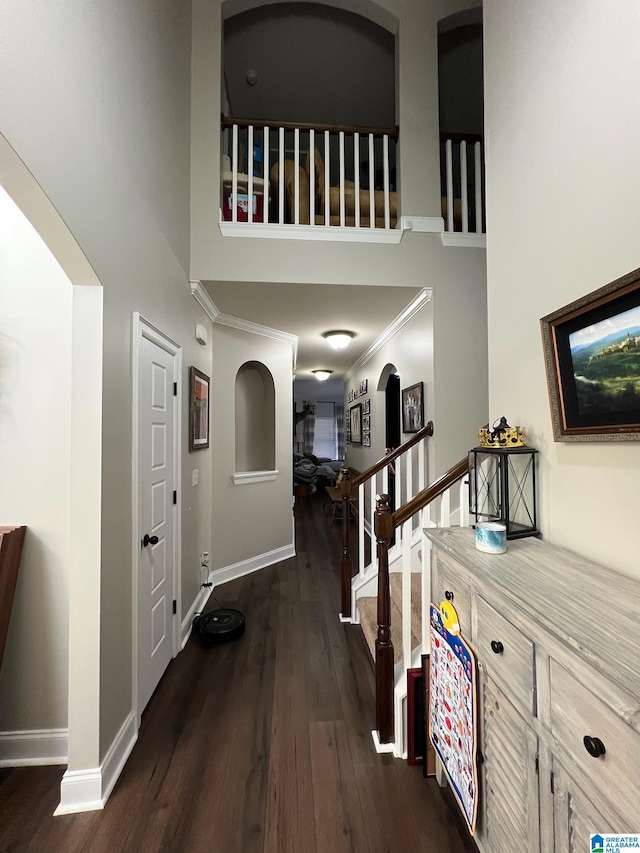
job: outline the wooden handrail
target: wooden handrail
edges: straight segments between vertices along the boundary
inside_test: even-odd
[[[410,501],[394,512],[392,516],[394,529],[410,519],[414,515],[443,493],[455,483],[468,473],[469,467],[468,456],[451,468],[433,483],[421,491]]]
[[[243,127],[251,125],[258,128],[263,128],[293,130],[297,129],[305,131],[312,130],[320,132],[328,131],[334,133],[343,132],[347,135],[360,134],[372,134],[378,136],[388,135],[393,139],[397,140],[399,133],[399,126],[387,127],[340,125],[321,123],[291,122],[246,118],[221,115],[221,126],[223,130],[237,125]]]
[[[392,452],[379,460],[367,470],[351,481],[351,485],[352,489],[356,489],[362,484],[393,462],[409,449],[419,443],[425,438],[433,435],[434,426],[432,421],[429,421],[423,429],[419,431],[410,439],[401,445]]]

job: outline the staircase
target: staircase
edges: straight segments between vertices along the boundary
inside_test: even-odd
[[[423,532],[430,527],[468,526],[468,458],[464,458],[428,487],[423,486],[427,476],[425,443],[434,430],[431,422],[409,441],[352,480],[347,469],[343,469],[342,602],[341,620],[361,625],[375,663],[376,685],[376,730],[372,733],[376,750],[407,758],[406,718],[407,669],[420,666],[422,655],[429,652],[428,609],[430,598],[430,541]],[[351,556],[351,516],[347,506],[357,500],[358,565],[354,574]],[[396,510],[392,512],[388,493],[390,464],[394,472],[393,482]]]

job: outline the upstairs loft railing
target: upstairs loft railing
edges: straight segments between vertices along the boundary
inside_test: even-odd
[[[442,195],[441,200],[441,214],[445,223],[445,231],[467,234],[472,233],[480,234],[485,232],[485,217],[483,139],[481,135],[452,133],[441,134],[440,141]]]
[[[346,227],[390,230],[396,227],[398,215],[395,169],[398,128],[363,127],[264,121],[223,116],[221,124],[223,133],[222,218],[227,221],[253,224],[306,225],[329,228]]]

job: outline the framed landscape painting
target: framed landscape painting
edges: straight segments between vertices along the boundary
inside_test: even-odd
[[[192,451],[209,448],[209,389],[210,381],[208,376],[193,366],[191,366],[189,376],[189,450]]]
[[[640,268],[540,319],[554,435],[555,441],[603,441],[640,440]]]

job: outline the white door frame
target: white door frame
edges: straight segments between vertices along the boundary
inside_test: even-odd
[[[140,538],[141,525],[140,512],[140,492],[139,409],[140,377],[139,364],[143,337],[148,339],[174,357],[174,373],[173,380],[177,385],[176,404],[174,408],[174,433],[175,439],[173,459],[174,482],[177,488],[177,502],[174,506],[173,520],[174,564],[173,598],[177,603],[177,616],[173,620],[171,635],[173,658],[181,651],[181,503],[181,455],[182,439],[181,435],[182,389],[182,348],[137,312],[132,313],[132,367],[133,371],[132,392],[132,549],[133,578],[132,583],[132,708],[135,718],[136,730],[140,728],[142,710],[139,706],[138,688],[139,652],[138,618],[140,562],[141,557]]]

